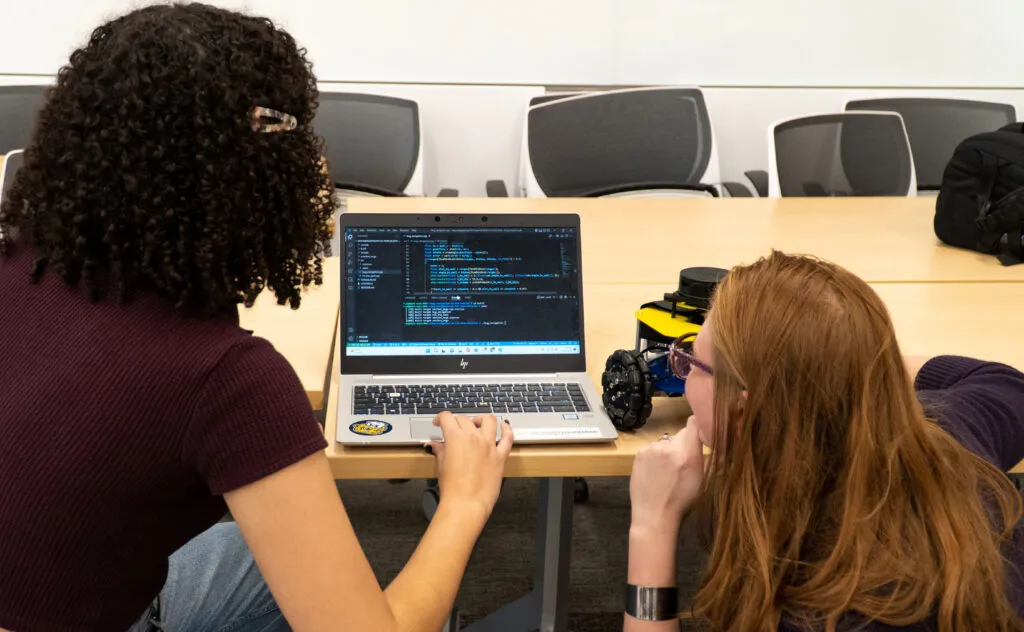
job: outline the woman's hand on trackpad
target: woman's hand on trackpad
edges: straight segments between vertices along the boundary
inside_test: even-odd
[[[499,423],[493,414],[472,417],[458,416],[445,411],[435,417],[433,423],[441,429],[444,436],[444,442],[433,441],[428,444],[438,460],[438,482],[440,490],[440,508],[451,507],[477,515],[486,523],[499,495],[505,464],[513,443],[513,433],[508,421],[500,423],[501,428],[500,439],[495,444]]]

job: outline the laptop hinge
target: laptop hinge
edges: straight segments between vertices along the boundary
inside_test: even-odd
[[[536,381],[544,379],[553,379],[557,377],[557,373],[500,374],[431,374],[427,375],[423,374],[403,375],[372,375],[370,379],[391,381],[398,380],[421,380],[444,379],[457,379],[469,381],[488,380],[509,380]]]

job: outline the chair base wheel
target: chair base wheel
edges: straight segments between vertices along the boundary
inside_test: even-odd
[[[434,487],[428,487],[421,493],[421,505],[424,517],[428,522],[432,520],[437,510],[440,498],[438,488]]]
[[[588,502],[590,494],[589,490],[589,486],[587,482],[584,478],[576,478],[574,482],[574,503],[581,504]]]

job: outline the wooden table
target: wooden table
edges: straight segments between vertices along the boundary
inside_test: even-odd
[[[339,258],[332,257],[324,261],[324,284],[304,292],[299,310],[278,305],[272,292],[267,290],[262,293],[252,308],[239,307],[240,326],[270,341],[275,347],[290,363],[300,379],[315,410],[323,409],[325,391],[330,379],[329,370],[339,313],[341,284]]]
[[[913,283],[872,285],[889,307],[903,352],[908,355],[962,354],[999,361],[1024,369],[1024,341],[1016,344],[1004,332],[1014,332],[1019,325],[1019,310],[1012,306],[1024,304],[1024,284]],[[616,443],[567,446],[530,446],[514,448],[506,468],[506,477],[628,476],[637,450],[667,432],[678,431],[689,412],[684,400],[657,399],[650,422],[637,433],[621,433]],[[632,347],[635,339],[635,310],[642,302],[660,297],[664,290],[660,285],[591,284],[585,287],[587,371],[598,387],[605,360],[615,349]],[[417,448],[370,448],[346,447],[334,442],[338,397],[332,392],[326,417],[326,433],[330,442],[327,453],[334,476],[339,479],[426,478],[434,476],[434,460]],[[337,387],[338,371],[333,372],[332,389]]]
[[[698,198],[537,199],[517,198],[366,198],[350,198],[348,212],[468,213],[578,213],[582,219],[584,279],[586,283],[653,283],[670,289],[677,284],[679,269],[695,266],[731,267],[768,254],[772,248],[792,253],[817,254],[843,266],[869,282],[1024,282],[1024,265],[1004,267],[994,257],[940,245],[932,230],[935,197],[901,198],[732,198],[720,199]]]

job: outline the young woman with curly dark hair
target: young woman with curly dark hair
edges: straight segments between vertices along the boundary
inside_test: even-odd
[[[443,500],[414,557],[385,591],[381,590],[345,514],[323,453],[326,441],[295,372],[270,344],[239,328],[237,309],[266,289],[297,309],[303,287],[321,283],[321,265],[331,233],[332,188],[312,124],[318,95],[310,64],[291,36],[265,20],[198,4],[146,7],[99,27],[60,72],[44,107],[15,183],[0,205],[0,590],[0,628],[22,632],[81,632],[125,630],[438,630],[449,611],[470,552],[497,498],[512,431],[495,447],[495,419],[440,418],[447,442],[436,449]],[[216,524],[229,507],[236,522]]]

